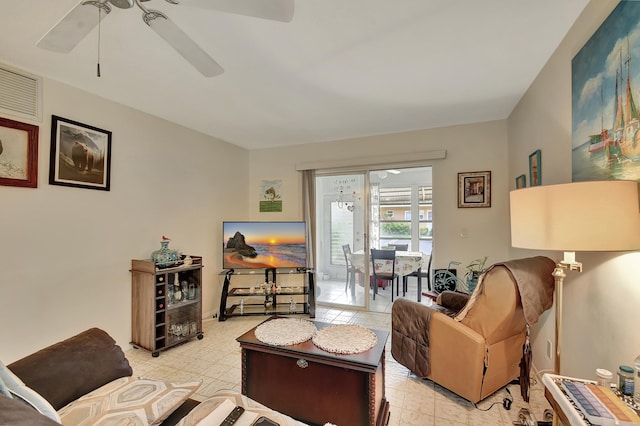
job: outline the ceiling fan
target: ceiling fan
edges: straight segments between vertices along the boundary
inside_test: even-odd
[[[202,74],[206,77],[210,77],[222,74],[225,70],[179,27],[174,23],[162,12],[147,8],[142,4],[150,0],[82,0],[36,43],[38,47],[61,53],[68,53],[99,24],[101,20],[111,12],[113,6],[123,9],[128,9],[136,6],[143,11],[142,17],[144,22],[170,45]],[[167,3],[209,9],[285,22],[291,21],[294,11],[294,0],[165,0]]]

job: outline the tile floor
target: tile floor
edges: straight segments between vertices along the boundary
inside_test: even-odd
[[[319,293],[317,300],[318,303],[328,303],[364,307],[364,292],[362,287],[357,287],[354,298],[350,291],[345,291],[345,280],[323,280],[316,283]],[[370,310],[374,312],[386,313],[390,313],[392,305],[391,294],[391,290],[388,285],[385,289],[379,287],[375,300],[370,299]],[[417,279],[411,276],[408,280],[408,288],[405,297],[411,300],[417,300]],[[423,291],[426,291],[427,284],[426,279],[423,279]],[[400,297],[402,297],[402,289],[400,288]],[[402,281],[400,281],[400,287],[402,286]]]
[[[386,366],[386,396],[390,403],[390,416],[389,425],[400,426],[417,425],[421,426],[510,425],[517,419],[520,408],[527,407],[532,413],[536,420],[542,420],[544,410],[550,407],[543,395],[543,386],[539,380],[532,380],[531,397],[530,403],[525,403],[520,396],[519,385],[508,385],[514,400],[510,412],[504,409],[501,401],[508,395],[503,389],[479,403],[477,408],[472,404],[430,381],[419,379],[394,360],[390,353],[390,338],[387,343]],[[209,319],[203,322],[204,338],[200,341],[195,339],[160,353],[159,357],[153,358],[149,352],[141,349],[129,349],[126,353],[136,375],[156,378],[175,382],[202,379],[203,383],[194,397],[199,400],[204,400],[220,389],[230,389],[241,391],[240,347],[235,338],[266,319],[261,316],[250,317],[233,317],[224,322]],[[318,307],[315,320],[330,323],[352,323],[371,328],[390,330],[390,318],[388,314],[331,309]],[[494,402],[498,402],[487,411],[481,411],[490,407]]]

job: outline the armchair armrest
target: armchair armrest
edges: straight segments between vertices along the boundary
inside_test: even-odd
[[[428,306],[405,299],[399,299],[393,304],[391,313],[392,329],[392,341],[391,352],[394,359],[408,368],[418,376],[426,378],[429,374],[429,355],[431,338],[429,328],[429,324],[433,316],[445,308],[437,305]]]

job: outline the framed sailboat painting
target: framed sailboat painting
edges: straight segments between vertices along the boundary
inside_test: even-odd
[[[640,2],[622,0],[572,60],[572,181],[624,179],[640,181],[640,115],[636,104],[640,86]]]

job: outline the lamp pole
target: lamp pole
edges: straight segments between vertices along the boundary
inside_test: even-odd
[[[566,276],[566,273],[563,267],[558,263],[552,274],[555,280],[554,296],[556,305],[555,312],[555,345],[554,370],[555,374],[560,375],[561,338],[562,326],[561,322],[562,316],[562,293],[563,281]]]
[[[564,278],[566,278],[566,274],[565,270],[575,270],[581,273],[582,269],[582,263],[575,261],[575,252],[565,252],[564,259],[556,264],[556,267],[552,274],[555,281],[554,296],[556,305],[555,314],[555,351],[554,366],[555,374],[560,375],[561,357],[562,327],[562,311],[563,303],[562,301],[563,285]]]

